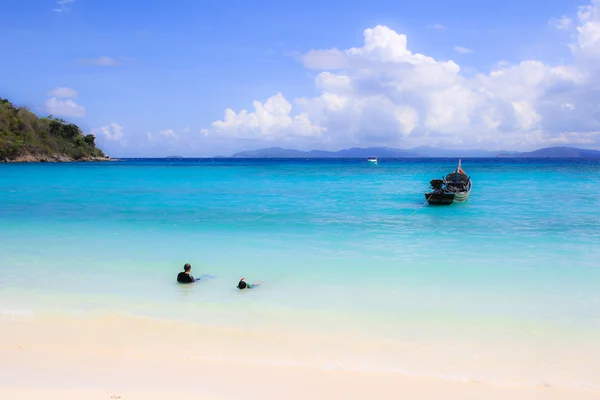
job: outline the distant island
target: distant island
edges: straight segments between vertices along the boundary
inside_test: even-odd
[[[95,146],[95,138],[93,134],[84,135],[80,128],[76,125],[52,116],[40,118],[25,107],[16,107],[7,100],[0,97],[0,162],[59,162],[82,161],[106,161],[111,159]]]
[[[400,149],[385,147],[353,148],[336,151],[327,151],[319,150],[303,151],[287,149],[276,147],[272,147],[251,151],[245,151],[234,154],[229,158],[365,158],[369,157],[388,158],[454,158],[458,157],[471,158],[494,158],[499,157],[522,158],[587,158],[600,159],[600,150],[588,150],[569,147],[550,147],[528,152],[506,151],[466,150],[443,149],[427,147],[419,147],[411,149]]]

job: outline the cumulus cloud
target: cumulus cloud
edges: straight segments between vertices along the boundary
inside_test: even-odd
[[[249,112],[245,109],[237,113],[231,109],[227,109],[223,120],[213,122],[211,128],[202,130],[203,134],[211,134],[222,135],[227,137],[246,138],[260,137],[264,139],[273,139],[288,136],[317,136],[324,132],[325,128],[313,124],[306,113],[300,113],[294,116],[291,115],[292,105],[280,92],[263,103],[257,101],[253,102],[254,112]]]
[[[473,51],[472,49],[460,46],[457,46],[453,49],[457,52],[461,54],[468,54],[473,53]]]
[[[65,100],[52,97],[45,102],[46,110],[51,114],[56,116],[67,117],[81,117],[85,115],[85,108],[79,105],[71,99],[67,99]]]
[[[339,147],[351,145],[392,145],[402,147],[421,145],[524,148],[557,143],[580,143],[600,145],[600,54],[600,0],[593,0],[588,5],[581,7],[573,21],[575,35],[570,48],[573,56],[571,63],[552,66],[537,60],[525,60],[517,64],[502,62],[486,73],[464,74],[458,64],[451,60],[441,60],[409,50],[407,36],[381,25],[365,30],[363,46],[342,50],[334,48],[308,51],[299,58],[307,69],[318,71],[314,84],[321,93],[315,97],[294,99],[292,104],[279,92],[264,103],[254,101],[254,111],[226,109],[224,118],[201,132],[208,136],[270,140],[280,140],[296,137],[310,138],[313,143]],[[561,25],[568,25],[565,18]]]
[[[580,63],[585,63],[588,68],[598,70],[598,66],[597,62],[600,61],[600,0],[592,0],[591,4],[580,7],[577,15],[579,23],[576,27],[576,34],[577,40],[571,46],[571,50]]]
[[[64,117],[81,117],[85,115],[85,108],[76,103],[72,98],[77,97],[79,93],[74,89],[66,87],[57,87],[49,93],[52,97],[45,101],[45,105],[46,111],[52,115]]]
[[[96,136],[102,135],[106,140],[113,141],[121,141],[124,135],[123,127],[117,123],[111,123],[111,124],[98,128],[92,130],[92,134]]]

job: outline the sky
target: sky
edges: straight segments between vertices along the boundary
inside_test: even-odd
[[[96,143],[113,157],[226,156],[238,151],[277,146],[304,150],[378,146],[409,148],[421,146],[500,150],[531,150],[552,145],[600,149],[600,0],[422,0],[236,1],[179,0],[165,1],[82,0],[24,0],[3,2],[0,12],[0,96],[18,105],[27,106],[40,116],[53,115],[70,121],[96,136]]]

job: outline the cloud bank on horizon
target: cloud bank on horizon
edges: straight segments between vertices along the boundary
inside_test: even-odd
[[[320,92],[319,96],[288,99],[280,92],[265,100],[255,100],[250,110],[225,109],[224,117],[201,130],[201,135],[208,139],[235,140],[254,140],[265,145],[286,145],[292,147],[336,147],[383,145],[402,147],[425,145],[443,147],[528,148],[549,145],[575,145],[598,148],[600,141],[600,0],[593,0],[581,7],[574,18],[563,16],[549,22],[558,30],[569,32],[571,61],[560,65],[549,65],[537,60],[526,60],[514,65],[499,61],[496,68],[488,73],[466,74],[455,60],[437,60],[430,56],[409,50],[407,36],[381,24],[365,30],[363,46],[339,50],[334,48],[307,51],[298,58],[306,69],[319,72],[314,83]],[[467,58],[473,50],[458,45],[455,50]]]

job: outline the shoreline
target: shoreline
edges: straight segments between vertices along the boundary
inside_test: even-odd
[[[108,157],[85,157],[81,159],[74,159],[68,156],[59,154],[50,156],[46,155],[27,155],[19,156],[12,159],[6,159],[0,160],[0,162],[5,163],[60,163],[67,162],[65,163],[76,162],[105,162],[118,161],[120,160]]]
[[[271,327],[258,329],[211,326],[150,318],[110,315],[99,316],[13,315],[0,314],[0,366],[5,373],[0,377],[0,396],[13,399],[37,398],[36,393],[44,393],[45,399],[106,398],[108,393],[128,399],[148,399],[171,398],[175,392],[178,398],[239,398],[241,390],[245,397],[266,399],[296,398],[387,398],[403,393],[414,399],[461,398],[512,399],[591,399],[600,396],[598,388],[567,388],[550,386],[542,382],[534,386],[496,385],[466,379],[461,381],[391,372],[362,371],[346,369],[341,365],[344,353],[353,351],[351,344],[331,336],[327,342],[320,337],[281,330]],[[294,355],[317,351],[321,359],[329,361],[329,368],[294,362]],[[189,381],[189,388],[181,383],[182,379]]]

